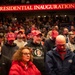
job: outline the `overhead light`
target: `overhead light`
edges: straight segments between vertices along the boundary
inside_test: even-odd
[[[47,16],[42,16],[45,17]]]
[[[38,17],[40,17],[39,15]]]
[[[66,14],[65,17],[67,16]]]
[[[14,20],[17,20],[17,18],[14,18]]]
[[[58,15],[55,16],[58,17]]]

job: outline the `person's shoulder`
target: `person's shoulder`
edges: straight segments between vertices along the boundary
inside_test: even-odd
[[[74,52],[67,48],[66,51],[67,49],[67,54],[73,56],[71,57],[75,56],[75,53]]]
[[[35,68],[36,67],[33,62],[30,61],[28,64],[28,66],[32,66],[30,67]]]
[[[51,38],[49,38],[44,41],[47,42],[51,41]]]
[[[11,69],[19,69],[20,67],[19,63],[17,61],[13,61],[11,67]]]
[[[27,40],[25,47],[26,46],[27,46],[31,45],[32,41],[33,40]]]
[[[52,55],[55,53],[56,53],[56,47],[52,49],[47,52],[47,54]]]
[[[52,55],[53,54],[53,50],[51,50],[47,52],[47,55]]]
[[[16,62],[13,62],[10,69],[9,74],[10,75],[20,75],[20,71],[21,71],[20,65]]]
[[[49,38],[50,39],[46,39],[44,43],[44,45],[49,44],[51,43],[51,39]]]

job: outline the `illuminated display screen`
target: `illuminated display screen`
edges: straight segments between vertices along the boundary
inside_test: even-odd
[[[75,3],[69,3],[67,4],[43,4],[29,5],[19,5],[5,6],[0,6],[0,12],[3,11],[29,11],[42,10],[64,10],[68,9],[66,10],[75,9]]]

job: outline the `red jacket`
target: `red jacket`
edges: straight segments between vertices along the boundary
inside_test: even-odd
[[[41,75],[40,71],[37,69],[35,65],[31,62],[28,63],[28,68],[26,68],[23,62],[19,62],[15,61],[12,63],[11,69],[10,67],[9,75]]]

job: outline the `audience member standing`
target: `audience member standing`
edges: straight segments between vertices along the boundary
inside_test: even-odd
[[[18,50],[17,49],[17,53],[16,51],[15,54],[14,54],[12,59],[13,61],[12,60],[12,65],[9,72],[9,75],[41,75],[40,71],[38,70],[36,66],[32,63],[32,58],[31,49],[28,47],[23,47]]]
[[[42,74],[42,75],[46,75],[45,72],[44,59],[44,52],[41,41],[42,41],[41,35],[42,36],[41,32],[38,30],[33,30],[31,33],[33,37],[31,38],[33,39],[29,40],[27,46],[29,46],[32,50],[33,58],[33,62],[40,71]]]
[[[75,66],[74,65],[75,65],[75,64],[72,64],[75,63],[75,58],[74,57],[75,56],[73,52],[66,48],[66,40],[65,40],[65,37],[63,35],[59,35],[56,37],[56,48],[53,51],[52,50],[47,52],[47,54],[46,54],[46,61],[45,61],[45,66],[46,66],[46,73],[47,73],[47,75],[73,75],[73,73],[75,73],[75,69],[74,68]],[[74,67],[73,66],[74,66]]]
[[[54,30],[52,30],[51,37],[52,38],[47,39],[44,43],[43,50],[44,48],[44,59],[45,61],[46,53],[46,52],[53,49],[54,47],[55,49],[55,40],[58,35],[58,31]]]
[[[0,75],[8,75],[11,64],[10,59],[1,53],[1,50],[4,43],[3,38],[4,38],[3,35],[0,35]]]
[[[73,52],[75,52],[75,35],[73,34],[69,34],[69,41],[66,45],[68,49],[69,49]]]
[[[48,51],[55,47],[55,40],[59,33],[57,32],[59,31],[53,30],[52,29],[51,38],[47,39],[44,44],[44,47],[46,51]]]
[[[15,42],[13,43],[16,43],[19,48],[24,47],[26,43],[23,39],[24,38],[23,33],[22,31],[19,31],[17,35],[17,39],[13,41]]]
[[[67,27],[63,28],[62,34],[63,34],[66,40],[66,43],[68,43],[69,39],[69,31]]]
[[[18,46],[14,43],[12,42],[15,40],[15,36],[13,32],[9,32],[11,33],[8,33],[6,38],[7,40],[3,45],[1,48],[1,59],[2,69],[3,67],[2,71],[4,75],[8,75],[8,74],[10,67],[11,63],[11,59],[13,55],[16,51],[18,48]],[[5,70],[7,71],[4,71]],[[5,72],[6,72],[6,73],[5,74]],[[1,75],[2,75],[2,74],[1,73]]]
[[[15,36],[13,32],[9,32],[11,33],[8,33],[6,39],[7,37],[7,40],[2,47],[2,49],[1,50],[3,55],[4,55],[11,60],[12,56],[16,51],[18,48],[18,46],[14,43],[12,42],[15,40]]]

